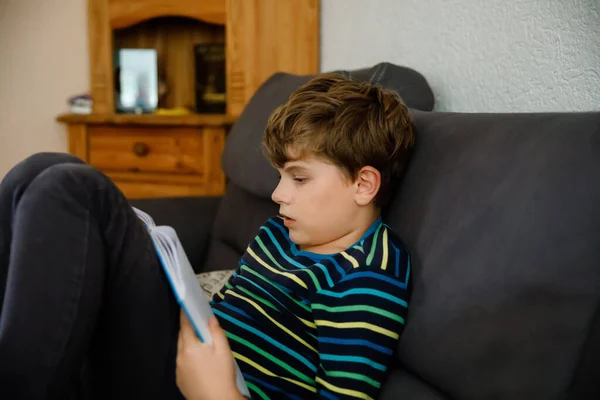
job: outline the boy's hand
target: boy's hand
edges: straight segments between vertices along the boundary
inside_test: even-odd
[[[209,322],[209,328],[214,342],[210,345],[202,343],[197,336],[191,324],[182,310],[180,316],[180,327],[176,365],[176,382],[182,394],[189,400],[231,400],[244,399],[237,388],[235,378],[233,358],[225,333],[214,316]]]

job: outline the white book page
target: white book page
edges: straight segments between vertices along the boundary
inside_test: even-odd
[[[201,287],[198,283],[192,267],[173,228],[166,226],[161,226],[152,229],[151,233],[164,266],[172,280],[172,284],[175,288],[178,299],[190,321],[196,330],[197,334],[202,341],[211,345],[212,339],[208,326],[208,322],[214,314],[207,298]]]
[[[212,337],[207,323],[214,314],[204,291],[197,280],[195,273],[187,257],[174,229],[168,226],[158,226],[150,228],[150,233],[164,269],[176,295],[177,300],[186,314],[201,341],[208,344],[212,344]],[[248,389],[238,365],[233,359],[236,376],[236,383],[242,395],[250,397]]]

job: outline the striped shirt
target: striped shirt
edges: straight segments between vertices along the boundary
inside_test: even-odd
[[[222,289],[214,295],[211,305],[227,335],[233,353],[254,399],[360,398],[364,399],[377,398],[405,322],[409,297],[410,258],[405,246],[379,218],[357,243],[340,253],[324,255],[299,250],[289,237],[288,231],[280,218],[272,218],[264,224],[241,258],[239,267]]]

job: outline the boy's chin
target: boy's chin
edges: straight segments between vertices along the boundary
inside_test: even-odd
[[[308,239],[303,235],[299,232],[298,232],[291,229],[289,231],[289,235],[290,239],[299,249],[303,249],[310,245]]]

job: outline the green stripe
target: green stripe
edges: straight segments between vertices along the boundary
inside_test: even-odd
[[[258,394],[261,398],[266,400],[270,400],[268,396],[254,384],[250,382],[246,382],[247,385],[249,389]]]
[[[325,305],[316,303],[312,305],[312,308],[334,313],[343,312],[348,312],[365,311],[380,315],[391,319],[404,324],[405,320],[400,316],[385,310],[376,307],[365,305],[354,305],[333,307],[329,307]]]
[[[326,375],[330,377],[341,378],[346,378],[364,382],[369,384],[377,388],[381,388],[381,383],[364,375],[360,374],[341,371],[325,371]]]
[[[237,289],[243,292],[247,295],[251,297],[255,300],[271,308],[276,311],[279,311],[279,309],[275,307],[272,303],[254,294],[243,287],[239,286],[238,285]]]
[[[227,337],[251,349],[265,358],[269,360],[290,372],[295,376],[307,383],[311,385],[315,385],[315,380],[310,378],[293,367],[256,346],[250,342],[234,334],[227,332]],[[257,359],[251,359],[255,362],[261,364]],[[245,355],[248,356],[247,352]],[[263,364],[262,366],[266,368]]]
[[[384,224],[380,224],[375,233],[372,242],[372,246],[369,255],[366,260],[367,266],[370,266],[374,256],[376,248],[378,247],[377,244],[377,240],[379,233],[380,230],[383,225]]]
[[[276,260],[273,256],[265,246],[260,238],[257,237],[257,242],[263,251],[272,262],[276,265],[282,270],[285,271],[290,271],[285,269],[276,261]],[[321,286],[313,272],[309,269],[303,269],[299,271],[305,272],[309,275],[314,284],[317,289],[317,290],[321,290]]]
[[[293,298],[287,293],[280,288],[272,282],[267,279],[246,265],[241,265],[240,269],[244,270],[252,274],[256,277],[259,278],[270,285],[277,290],[287,297],[292,301],[308,312],[310,312],[310,307],[302,302],[298,301]]]

